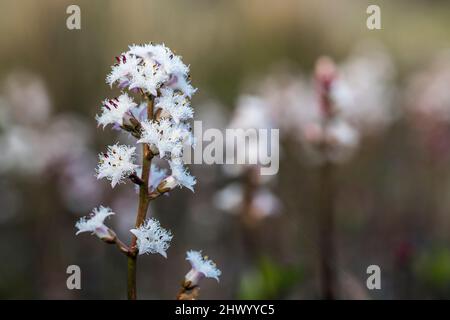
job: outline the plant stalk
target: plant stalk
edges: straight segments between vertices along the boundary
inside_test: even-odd
[[[149,195],[149,180],[152,158],[153,156],[148,145],[143,143],[142,166],[142,172],[141,179],[143,183],[139,185],[139,200],[135,226],[137,228],[139,228],[145,220],[147,213],[150,200]],[[137,262],[137,239],[134,234],[131,241],[130,250],[132,253],[128,258],[127,292],[128,300],[136,300],[137,298],[136,276]],[[150,121],[153,117],[154,99],[152,95],[148,97],[147,116]]]

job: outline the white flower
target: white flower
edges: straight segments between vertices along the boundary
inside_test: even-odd
[[[170,245],[170,241],[171,241],[173,237],[170,231],[168,231],[160,226],[160,224],[157,220],[153,219],[148,219],[137,229],[133,229],[129,231],[137,237],[137,245],[140,255],[148,253],[158,253],[167,258],[166,252]]]
[[[157,187],[164,178],[167,177],[168,174],[166,169],[160,168],[153,164],[151,166],[151,170],[149,182],[149,186],[151,190],[156,189]]]
[[[191,98],[194,93],[196,93],[197,89],[193,87],[188,79],[188,78],[182,76],[172,75],[171,78],[168,83],[169,87],[175,90],[178,90],[185,94],[187,97]]]
[[[340,119],[335,119],[327,125],[325,129],[323,138],[326,143],[328,147],[324,155],[330,161],[338,163],[347,161],[353,154],[359,145],[360,139],[360,132],[353,127],[345,121]]]
[[[172,89],[161,89],[161,96],[155,99],[155,109],[162,109],[161,117],[171,117],[177,125],[180,121],[185,121],[192,118],[194,113],[189,100],[187,96],[181,93],[176,92]]]
[[[190,262],[192,269],[185,275],[185,281],[191,287],[197,286],[199,282],[202,278],[213,278],[219,281],[219,276],[221,275],[221,271],[217,268],[214,262],[208,259],[208,257],[202,257],[201,251],[194,251],[192,250],[187,252],[186,260]]]
[[[171,169],[171,175],[163,180],[161,182],[158,186],[158,190],[161,192],[166,192],[173,189],[178,186],[180,187],[184,186],[194,192],[193,186],[197,183],[195,177],[191,176],[187,170],[181,162],[177,161],[169,161]]]
[[[391,58],[383,49],[376,46],[372,47],[368,47],[362,46],[355,51],[339,69],[340,75],[332,84],[330,93],[342,118],[348,121],[358,129],[363,134],[369,134],[378,132],[382,130],[395,120],[397,116],[396,111],[393,107],[393,103],[395,88],[394,82],[395,70]]]
[[[101,206],[98,208],[94,208],[93,211],[89,217],[83,217],[77,222],[75,226],[78,230],[75,235],[85,232],[91,232],[101,239],[106,239],[111,240],[114,238],[114,234],[110,231],[108,227],[104,225],[104,221],[108,216],[116,214],[110,210],[112,209],[105,207]]]
[[[331,145],[336,145],[344,148],[348,148],[352,149],[357,147],[359,143],[359,132],[347,123],[348,122],[335,120],[327,128],[327,138]]]
[[[189,72],[189,68],[182,62],[181,57],[176,55],[167,47],[163,44],[147,44],[142,46],[134,45],[130,46],[129,53],[137,56],[141,58],[145,61],[151,61],[161,65],[164,70],[167,74],[172,74],[181,75],[187,77]]]
[[[111,181],[111,184],[114,189],[116,184],[120,183],[122,179],[128,176],[135,171],[138,166],[133,163],[135,155],[135,147],[130,147],[125,145],[121,145],[115,144],[116,145],[108,146],[108,152],[106,153],[99,154],[99,164],[97,168],[97,179],[106,178]]]
[[[162,84],[168,80],[168,76],[161,67],[160,65],[155,62],[144,61],[143,64],[137,67],[132,74],[132,79],[130,82],[129,89],[141,89],[146,92],[154,96],[157,96],[157,91],[162,85]]]
[[[133,45],[129,47],[129,51],[116,58],[119,62],[112,67],[112,71],[107,78],[107,83],[111,85],[117,83],[120,89],[127,88],[131,90],[142,90],[143,93],[150,94],[156,97],[160,88],[165,87],[181,91],[189,97],[196,91],[191,85],[189,79],[189,67],[182,62],[181,57],[176,55],[168,48],[163,44],[151,44],[142,45]]]
[[[141,122],[142,128],[143,129],[141,137],[138,141],[138,143],[147,143],[153,153],[158,154],[162,158],[167,156],[179,158],[182,154],[182,150],[185,142],[188,143],[191,139],[192,134],[188,125],[183,123],[176,124],[168,119],[162,119],[159,121],[145,121]]]
[[[137,143],[144,143],[148,144],[151,150],[155,155],[159,152],[158,147],[161,138],[161,134],[160,123],[152,120],[146,120],[141,122],[142,130],[141,139],[138,140]],[[169,123],[171,122],[166,122]]]
[[[95,116],[99,126],[102,125],[104,129],[104,127],[109,124],[123,126],[123,119],[126,114],[130,112],[131,109],[138,105],[132,100],[132,98],[125,93],[117,98],[106,100],[103,102],[102,113],[100,116],[98,115]]]

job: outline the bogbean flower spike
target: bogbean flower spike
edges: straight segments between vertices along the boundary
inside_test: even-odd
[[[128,257],[128,299],[136,299],[136,263],[138,255],[156,253],[166,257],[173,236],[153,218],[146,218],[150,201],[170,192],[177,187],[185,187],[193,191],[196,180],[188,171],[183,160],[183,148],[192,146],[194,140],[189,122],[193,118],[194,112],[190,100],[196,90],[190,83],[189,67],[183,63],[181,57],[176,55],[163,44],[150,44],[143,45],[131,45],[129,50],[116,57],[116,61],[106,79],[108,85],[117,87],[122,92],[119,96],[105,99],[102,103],[101,110],[95,118],[99,126],[120,130],[136,138],[136,146],[132,146],[116,144],[108,146],[106,152],[99,154],[99,162],[96,172],[96,178],[110,181],[112,188],[128,180],[135,184],[139,195],[136,222],[131,230],[132,236],[129,246],[122,242],[113,230],[103,224],[106,217],[114,214],[111,209],[101,206],[94,210],[90,217],[81,218],[76,224],[77,233],[90,232],[106,242],[116,244],[120,251]],[[151,162],[154,156],[166,161],[170,170],[160,168]],[[136,164],[137,157],[137,146],[140,150],[141,162]],[[210,275],[203,266],[203,270],[206,277]],[[217,269],[215,279],[221,273]],[[195,264],[199,266],[199,259]]]

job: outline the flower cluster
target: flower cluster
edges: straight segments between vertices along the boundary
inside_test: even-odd
[[[183,153],[183,148],[192,146],[194,142],[189,122],[193,117],[194,111],[190,104],[190,99],[196,90],[190,83],[189,74],[189,67],[184,64],[179,56],[175,55],[170,49],[163,45],[148,44],[141,46],[134,45],[126,52],[117,57],[117,62],[113,67],[106,80],[109,85],[116,85],[122,90],[128,89],[130,93],[138,93],[153,103],[152,114],[148,115],[146,103],[136,103],[126,92],[116,98],[103,100],[102,114],[96,116],[97,123],[104,127],[108,125],[128,131],[138,139],[137,143],[147,144],[153,155],[169,161],[171,173],[161,180],[163,184],[159,190],[169,191],[178,186],[183,186],[193,190],[196,180],[188,172],[182,159]],[[134,152],[133,148],[122,147],[121,151],[126,152],[127,157],[121,157],[121,161],[109,161],[109,151],[106,159],[100,154],[100,164],[98,168],[98,178],[106,177],[111,180],[113,187],[119,183],[131,173],[135,171],[137,166],[133,165],[131,156]],[[151,171],[165,172],[154,167]]]
[[[106,82],[111,86],[116,85],[123,92],[117,97],[102,101],[101,113],[95,117],[98,124],[104,128],[109,125],[114,129],[124,130],[136,138],[138,144],[147,144],[151,152],[151,157],[156,156],[168,161],[171,172],[152,164],[150,169],[147,188],[149,192],[165,193],[180,185],[193,190],[196,180],[187,170],[182,159],[184,146],[193,146],[193,138],[188,121],[192,119],[194,112],[190,104],[190,99],[196,90],[190,83],[189,67],[182,62],[181,57],[175,54],[166,45],[150,44],[140,46],[136,45],[130,46],[128,51],[115,58],[117,62],[107,77]],[[110,181],[113,188],[129,178],[139,186],[144,180],[142,167],[135,163],[137,148],[117,143],[108,147],[106,152],[99,154],[99,162],[96,172],[97,179],[105,178]],[[137,248],[140,254],[147,253],[159,253],[164,256],[172,238],[171,234],[161,227],[156,220],[150,219],[131,231],[137,238]],[[106,230],[102,223],[105,217],[112,213],[108,208],[94,209],[94,217],[88,220],[84,218],[77,223],[78,232],[91,231],[104,239]],[[141,98],[141,102],[137,102],[136,97]]]

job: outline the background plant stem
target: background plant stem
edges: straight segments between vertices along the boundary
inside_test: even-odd
[[[138,209],[135,226],[137,229],[143,223],[146,217],[150,200],[149,195],[149,180],[152,157],[148,144],[143,144],[142,163],[142,172],[141,179],[143,182],[139,187],[139,200]],[[136,276],[137,258],[137,246],[136,248],[137,238],[133,234],[130,247],[131,251],[135,253],[128,257],[128,266],[127,289],[127,295],[129,300],[135,300],[137,297]],[[148,99],[147,115],[150,121],[153,117],[153,109],[154,99],[151,95]]]
[[[240,219],[243,238],[243,245],[245,249],[245,255],[251,265],[253,265],[259,256],[258,236],[257,223],[257,219],[252,212],[253,201],[258,188],[259,178],[259,167],[253,166],[246,169],[243,183],[244,183],[242,211],[240,215]]]

